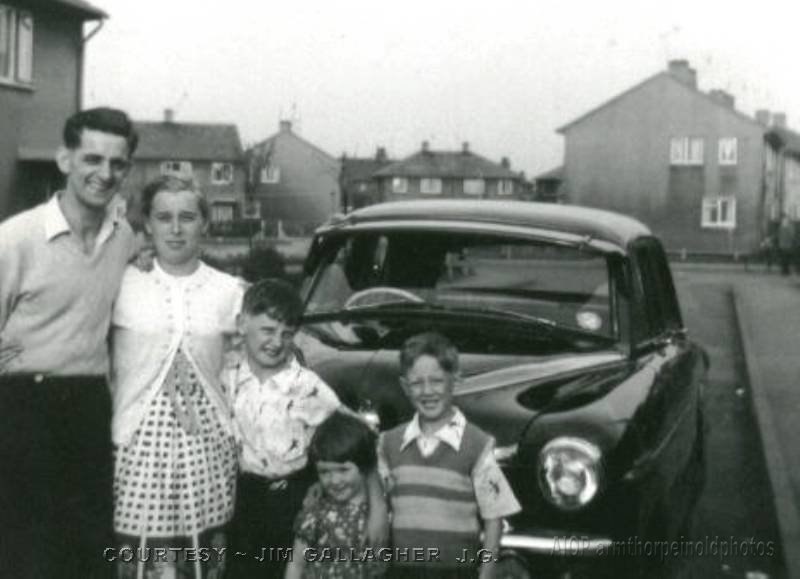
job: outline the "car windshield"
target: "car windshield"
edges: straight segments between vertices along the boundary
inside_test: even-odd
[[[479,316],[489,322],[516,322],[612,339],[616,332],[608,263],[605,255],[586,246],[578,247],[529,239],[468,232],[402,230],[377,232],[365,231],[336,236],[320,245],[316,271],[308,272],[306,314],[308,320],[338,313],[344,316],[380,316],[417,313],[427,316]]]

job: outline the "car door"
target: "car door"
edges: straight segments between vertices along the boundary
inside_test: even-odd
[[[700,353],[687,339],[668,262],[660,243],[655,238],[643,238],[633,244],[632,252],[639,289],[638,310],[632,324],[636,326],[634,351],[645,371],[651,375],[650,391],[636,414],[636,427],[641,434],[642,450],[639,466],[642,472],[647,472],[654,496],[667,496],[674,483],[688,464],[697,434],[697,420],[699,399]]]

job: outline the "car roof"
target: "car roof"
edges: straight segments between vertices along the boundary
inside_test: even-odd
[[[532,228],[572,234],[610,242],[624,248],[635,238],[652,235],[649,228],[635,219],[624,215],[604,210],[572,205],[519,201],[475,200],[415,200],[383,203],[369,206],[352,212],[324,229],[338,229],[352,225],[385,221],[403,221],[468,222]]]

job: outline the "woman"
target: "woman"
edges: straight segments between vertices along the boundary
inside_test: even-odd
[[[113,437],[116,446],[114,494],[115,498],[114,526],[119,545],[135,549],[134,562],[120,564],[119,577],[159,577],[166,566],[178,577],[222,577],[223,565],[215,555],[202,563],[184,556],[192,551],[153,550],[154,547],[224,547],[225,527],[232,517],[237,456],[232,436],[228,399],[218,380],[225,348],[235,329],[235,319],[244,289],[241,282],[200,262],[201,240],[207,229],[209,212],[207,202],[190,181],[169,176],[157,179],[144,189],[141,206],[146,228],[155,246],[155,263],[148,273],[131,266],[126,270],[112,318],[112,384],[114,400]]]

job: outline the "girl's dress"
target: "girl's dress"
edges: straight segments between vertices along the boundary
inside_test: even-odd
[[[313,504],[303,508],[298,515],[295,525],[295,536],[305,541],[308,545],[309,550],[308,554],[294,553],[293,557],[307,557],[303,575],[307,579],[365,579],[383,576],[386,564],[369,555],[370,551],[363,547],[369,510],[368,501],[343,503],[335,501],[324,495]]]

